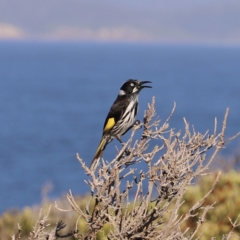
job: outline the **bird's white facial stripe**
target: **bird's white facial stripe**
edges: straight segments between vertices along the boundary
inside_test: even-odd
[[[126,95],[125,91],[121,90],[119,92],[119,96],[121,96]]]
[[[132,92],[133,93],[137,92],[138,91],[140,90],[135,86]]]

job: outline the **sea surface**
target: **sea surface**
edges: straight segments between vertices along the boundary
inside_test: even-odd
[[[74,155],[78,152],[86,163],[90,164],[102,134],[102,129],[105,118],[111,105],[115,99],[123,82],[130,78],[152,81],[153,89],[144,89],[140,94],[138,119],[143,119],[143,113],[154,95],[156,99],[156,111],[162,122],[167,118],[175,102],[177,107],[171,121],[171,127],[177,130],[184,128],[183,117],[200,132],[213,131],[215,116],[218,120],[218,130],[220,130],[226,108],[230,107],[226,136],[229,137],[240,131],[240,48],[208,46],[191,46],[136,44],[82,43],[59,42],[0,42],[0,212],[15,208],[20,208],[41,203],[45,190],[52,186],[52,190],[48,193],[48,197],[52,199],[60,197],[71,189],[74,194],[83,195],[89,193],[89,189],[83,180],[87,178]],[[240,141],[238,139],[226,145],[226,149],[222,150],[223,155],[234,155],[240,147]],[[115,139],[107,148],[103,158],[110,160],[116,155],[115,145],[120,146]],[[123,137],[124,142],[129,138],[129,133]]]

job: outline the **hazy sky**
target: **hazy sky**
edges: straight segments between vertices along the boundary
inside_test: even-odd
[[[240,45],[240,0],[150,0],[123,0],[119,1],[113,0],[7,0],[0,0],[0,39],[26,39],[49,40],[81,40],[114,41],[136,41],[141,42],[145,41],[156,42],[174,42],[224,44],[233,44]]]

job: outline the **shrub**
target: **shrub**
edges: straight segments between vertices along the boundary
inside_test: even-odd
[[[192,129],[184,118],[185,130],[183,134],[169,127],[169,121],[174,111],[175,106],[167,120],[162,125],[156,116],[154,106],[155,100],[154,98],[144,115],[143,123],[134,125],[130,139],[126,143],[111,162],[102,161],[97,171],[91,171],[77,153],[77,158],[85,172],[90,177],[86,181],[90,189],[90,197],[83,209],[70,191],[66,197],[72,209],[64,210],[59,204],[54,206],[61,212],[75,212],[77,217],[75,230],[66,234],[61,234],[65,224],[60,221],[53,229],[46,231],[49,214],[39,219],[31,234],[29,239],[46,239],[51,240],[70,236],[80,239],[170,239],[191,239],[198,238],[203,232],[201,227],[206,220],[207,213],[214,208],[215,203],[209,200],[211,196],[217,194],[214,188],[218,181],[219,173],[213,180],[209,189],[204,189],[204,196],[197,192],[196,197],[189,197],[191,186],[198,177],[206,175],[213,160],[226,141],[224,137],[226,126],[228,110],[225,115],[220,133],[217,133],[217,121],[215,121],[215,127],[212,134],[206,133],[202,134]],[[237,226],[237,220],[231,226],[227,235],[221,237],[229,240]],[[139,128],[143,128],[141,139],[134,141],[134,135]],[[138,168],[140,161],[146,165],[146,170]],[[184,199],[189,202],[184,206]],[[229,140],[233,140],[238,134]],[[68,220],[64,220],[68,225]],[[153,148],[150,147],[153,142]]]

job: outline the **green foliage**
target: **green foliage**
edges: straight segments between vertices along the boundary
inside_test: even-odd
[[[39,216],[40,209],[42,209],[42,215],[45,215],[48,210],[49,206],[53,204],[51,200],[44,200],[40,206],[26,207],[21,210],[16,209],[7,211],[0,216],[0,240],[10,239],[10,235],[11,236],[18,233],[18,222],[22,228],[21,235],[21,240],[28,240],[29,234],[32,230],[38,220]],[[52,207],[49,218],[50,227],[55,225],[60,220],[64,221],[68,225],[63,231],[62,229],[63,234],[71,231],[75,229],[76,221],[77,217],[71,212],[62,212]],[[80,208],[84,209],[87,203],[88,197],[76,197],[76,199],[80,207]],[[66,201],[65,196],[57,200],[58,206],[60,207],[69,208],[68,202]],[[79,229],[85,229],[87,226],[84,221],[79,221]]]
[[[232,227],[228,217],[235,221],[240,214],[240,180],[239,173],[234,171],[229,171],[231,172],[221,174],[219,181],[211,194],[204,200],[204,205],[210,205],[216,202],[213,209],[208,212],[206,217],[206,221],[201,228],[203,231],[203,235],[200,240],[210,239],[215,236],[219,239],[222,239],[222,236],[230,231]],[[201,198],[205,194],[209,191],[210,187],[214,180],[217,174],[210,174],[212,175],[201,177],[203,178],[199,179],[196,185],[190,187],[184,197],[184,203],[181,209],[180,215],[186,213],[190,206],[191,206]],[[198,220],[198,214],[196,216],[188,220],[183,227],[185,230],[188,226],[193,230]],[[235,236],[240,234],[240,227],[236,227],[234,231],[235,235],[230,239],[240,239]]]
[[[219,181],[213,191],[205,200],[204,204],[210,205],[216,201],[215,207],[207,213],[206,221],[201,228],[203,231],[203,235],[200,239],[202,240],[209,239],[214,236],[221,240],[223,235],[228,233],[231,229],[231,224],[228,218],[229,216],[234,222],[240,213],[240,180],[239,173],[234,171],[221,174]],[[33,227],[38,219],[40,208],[42,208],[44,214],[51,204],[51,201],[44,201],[41,206],[27,207],[21,210],[11,210],[4,213],[0,216],[0,240],[10,239],[13,234],[17,234],[17,225],[19,222],[22,227],[21,239],[23,240],[28,239],[30,231],[32,231]],[[216,175],[213,174],[203,177],[197,181],[197,184],[190,187],[184,197],[184,203],[180,209],[179,216],[187,212],[191,206],[193,206],[211,187]],[[75,227],[77,216],[69,212],[61,212],[53,207],[49,216],[49,223],[53,226],[60,220],[64,221],[67,225],[66,229],[61,230],[63,234],[75,229]],[[197,214],[196,216],[187,221],[181,228],[184,230],[189,227],[190,228],[189,233],[196,227],[196,223],[199,219]],[[97,237],[98,240],[105,239],[111,228],[110,224],[106,224],[101,231],[98,232]],[[77,202],[82,210],[84,210],[89,198],[87,197],[76,197]],[[83,219],[78,222],[78,230],[88,232],[87,224]],[[58,207],[62,208],[66,208],[69,206],[64,196],[61,199],[57,200]],[[231,239],[234,240],[240,235],[240,227],[238,227],[234,230],[235,234]]]

